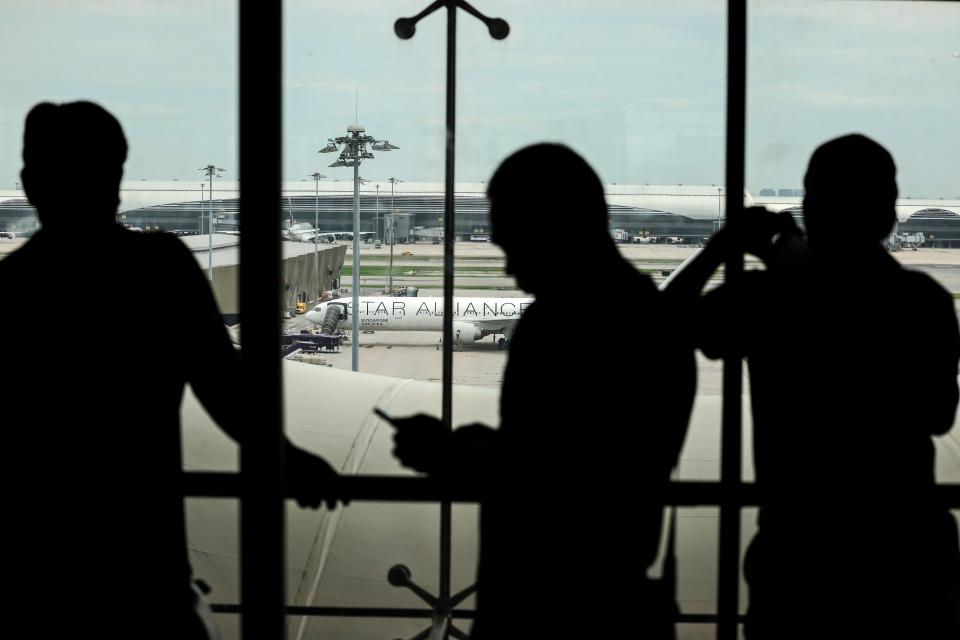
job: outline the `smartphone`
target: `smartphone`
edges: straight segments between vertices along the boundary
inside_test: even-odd
[[[389,415],[384,411],[378,407],[374,407],[373,412],[379,417],[384,420],[393,425],[394,418]]]

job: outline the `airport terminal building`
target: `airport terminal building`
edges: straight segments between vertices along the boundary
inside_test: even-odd
[[[724,187],[684,185],[613,185],[606,186],[610,228],[625,231],[624,238],[671,237],[696,245],[715,231],[726,217],[726,193]],[[367,183],[360,186],[360,230],[370,238],[388,238],[390,211],[396,214],[394,225],[397,243],[442,239],[444,197],[441,183],[400,183],[391,195],[389,184]],[[119,221],[136,227],[188,235],[209,233],[211,200],[204,184],[182,181],[136,181],[122,183]],[[321,233],[352,234],[353,186],[351,181],[320,182],[318,193],[311,182],[283,182],[282,199],[286,227],[316,225]],[[924,233],[929,247],[960,247],[960,200],[926,199],[901,199],[897,207],[900,233]],[[456,241],[488,241],[490,233],[489,206],[483,183],[461,183],[455,187]],[[238,231],[239,186],[237,182],[221,181],[213,182],[213,233],[229,233]],[[0,191],[0,230],[21,234],[36,228],[36,214],[21,191]],[[746,205],[759,204],[777,212],[787,210],[800,217],[802,213],[802,197],[793,196],[754,196],[745,193]],[[564,223],[554,223],[550,210],[540,212],[544,239],[577,238],[577,228]]]

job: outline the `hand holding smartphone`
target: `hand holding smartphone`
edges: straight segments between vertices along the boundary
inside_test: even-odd
[[[379,417],[393,426],[395,427],[399,426],[394,422],[394,418],[378,407],[374,407],[373,412]]]

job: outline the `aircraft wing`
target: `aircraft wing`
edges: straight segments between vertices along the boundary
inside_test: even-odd
[[[481,320],[472,320],[461,318],[456,319],[459,322],[466,322],[472,324],[488,334],[493,333],[512,333],[520,317],[504,317],[504,318]]]
[[[352,239],[352,231],[319,231],[315,234],[321,238],[327,238],[331,240],[346,239]]]

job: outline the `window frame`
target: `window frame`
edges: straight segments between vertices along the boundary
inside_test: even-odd
[[[433,610],[365,607],[295,607],[286,605],[284,573],[284,500],[290,496],[283,484],[283,424],[281,350],[282,277],[280,272],[282,211],[282,2],[239,0],[240,220],[240,303],[244,329],[242,364],[244,390],[259,397],[249,421],[259,426],[240,447],[241,464],[239,473],[184,472],[182,490],[185,498],[240,498],[241,604],[217,604],[214,612],[241,614],[241,635],[247,638],[285,638],[286,615],[308,615],[364,617],[431,618]],[[673,482],[668,493],[673,505],[689,507],[720,507],[717,614],[681,614],[676,622],[717,624],[717,638],[731,640],[738,638],[741,525],[741,508],[758,505],[755,485],[742,481],[742,361],[731,357],[723,363],[721,473],[719,482]],[[450,507],[452,502],[478,502],[482,487],[468,484],[452,487],[428,478],[364,475],[342,480],[343,497],[356,501],[438,502],[441,507],[441,598],[450,597]],[[745,160],[747,21],[746,0],[727,0],[726,194],[745,193]],[[453,294],[454,205],[453,176],[455,133],[456,32],[457,0],[439,0],[447,9],[447,127],[444,258],[444,299],[451,309]],[[452,403],[452,316],[446,316],[443,348],[443,417],[449,428]],[[942,484],[937,488],[949,509],[960,509],[960,484]],[[727,262],[725,277],[734,281],[743,274],[743,255]],[[742,198],[728,199],[728,220],[743,214]],[[475,611],[454,609],[452,618],[473,618]]]

